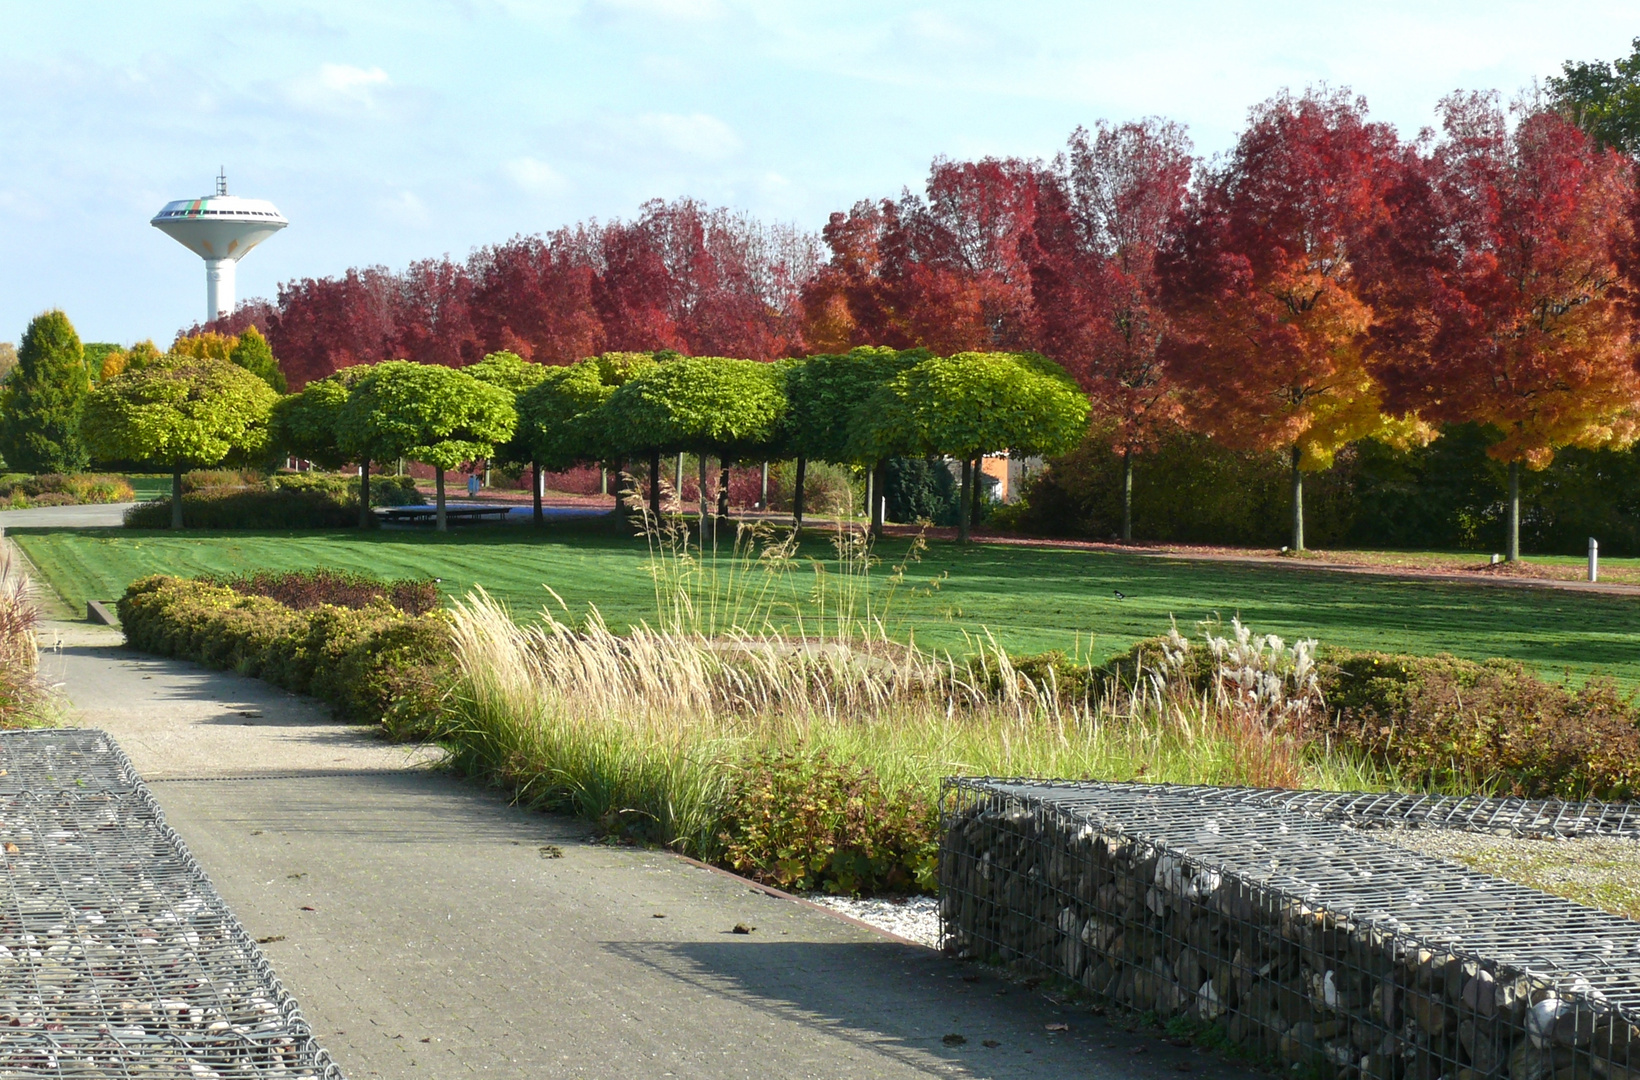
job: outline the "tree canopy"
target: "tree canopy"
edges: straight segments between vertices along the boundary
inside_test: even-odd
[[[270,438],[274,446],[299,458],[309,460],[325,468],[338,468],[352,460],[343,450],[340,423],[342,410],[348,399],[350,388],[368,372],[370,365],[355,365],[308,384],[301,392],[281,398],[273,407],[270,419]]]
[[[645,451],[711,453],[733,458],[758,453],[776,440],[787,405],[779,371],[772,365],[754,361],[715,357],[676,359],[642,372],[619,386],[599,411],[597,424],[603,438],[617,453],[636,453]]]
[[[448,470],[468,461],[489,457],[512,436],[518,418],[510,394],[458,370],[406,361],[390,361],[372,366],[354,384],[339,413],[338,428],[343,451],[356,460],[404,457]]]
[[[822,354],[791,362],[786,374],[786,392],[789,403],[784,444],[787,452],[838,464],[868,464],[895,451],[902,438],[891,447],[880,439],[862,440],[859,433],[864,424],[861,412],[881,389],[902,372],[932,355],[925,349],[898,350],[884,347],[860,347],[843,354]]]
[[[1613,148],[1632,157],[1640,155],[1640,38],[1634,38],[1630,55],[1615,61],[1564,62],[1561,75],[1550,77],[1545,81],[1552,104],[1561,115],[1591,136],[1601,148]]]
[[[616,388],[604,382],[597,360],[587,360],[563,367],[545,368],[543,380],[517,397],[519,424],[517,438],[527,442],[532,457],[543,469],[562,470],[599,455],[596,413]]]
[[[80,432],[81,412],[91,385],[80,339],[63,311],[55,310],[38,315],[30,322],[17,351],[17,362],[0,391],[0,453],[10,469],[29,472],[70,472],[84,468],[88,460]]]

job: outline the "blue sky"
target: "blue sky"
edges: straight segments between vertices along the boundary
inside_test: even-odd
[[[0,0],[0,340],[16,340],[33,313],[60,305],[89,340],[168,339],[205,308],[201,263],[146,223],[165,201],[207,193],[218,165],[226,165],[233,193],[272,199],[293,223],[239,265],[238,296],[273,295],[279,281],[451,253],[584,218],[630,217],[645,198],[687,195],[818,228],[829,211],[920,183],[933,156],[1053,155],[1074,125],[1157,114],[1187,123],[1200,154],[1227,149],[1250,105],[1285,86],[1348,85],[1408,135],[1430,122],[1435,101],[1454,88],[1497,88],[1509,95],[1572,59],[1624,56],[1640,25],[1633,3],[1580,3],[1574,19],[1549,2],[1399,2],[1282,6],[1266,3],[864,2],[740,4],[731,0],[523,0],[145,3]]]

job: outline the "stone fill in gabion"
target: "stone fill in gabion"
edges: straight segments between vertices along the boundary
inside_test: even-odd
[[[1165,785],[1156,785],[1159,789],[1233,802],[1279,807],[1303,814],[1350,822],[1364,828],[1426,828],[1534,838],[1573,838],[1593,836],[1640,838],[1640,804],[1530,799],[1507,797],[1461,797],[1398,793],[1337,792]]]
[[[1640,924],[1382,843],[1348,825],[1269,805],[1162,786],[964,779],[948,781],[942,799],[941,917],[945,948],[958,955],[1058,975],[1135,1009],[1220,1027],[1230,1042],[1319,1075],[1361,1080],[1640,1080]]]
[[[6,896],[0,914],[0,1078],[45,1076],[211,1080],[338,1079],[342,1073],[318,1044],[291,996],[175,833],[123,754],[105,733],[85,730],[0,732],[0,856],[4,859]]]

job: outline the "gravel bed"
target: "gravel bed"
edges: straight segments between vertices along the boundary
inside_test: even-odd
[[[1414,851],[1463,864],[1492,875],[1632,919],[1640,919],[1640,840],[1608,837],[1588,837],[1573,839],[1533,839],[1431,829],[1383,829],[1370,831],[1371,837]]]
[[[937,898],[923,896],[889,899],[863,899],[811,893],[806,899],[927,947],[940,948],[940,930]]]

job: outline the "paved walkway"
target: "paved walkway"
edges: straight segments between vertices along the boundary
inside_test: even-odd
[[[351,1077],[969,1077],[1160,1077],[1186,1062],[1211,1075],[1245,1075],[1183,1049],[1108,1028],[1104,1021],[942,958],[667,855],[589,843],[582,823],[512,808],[493,794],[426,768],[428,752],[408,752],[331,721],[315,703],[250,679],[126,652],[116,631],[58,622],[44,636],[62,644],[43,659],[84,724],[112,732],[150,782],[167,815],[296,996],[319,1036]]]

